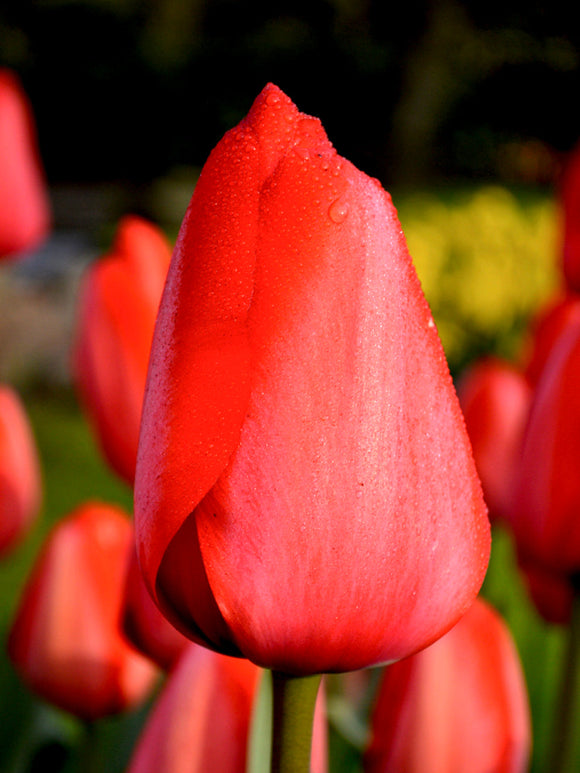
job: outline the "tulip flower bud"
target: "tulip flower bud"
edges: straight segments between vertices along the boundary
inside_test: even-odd
[[[400,771],[407,773],[525,773],[530,752],[530,720],[526,687],[517,652],[507,628],[497,613],[483,601],[478,600],[456,626],[437,642],[418,654],[387,668],[381,685],[372,719],[372,739],[365,756],[364,773],[392,773]]]
[[[514,469],[518,454],[531,398],[531,389],[524,375],[513,366],[496,358],[487,358],[478,362],[464,374],[458,384],[458,396],[464,414],[477,468],[491,519],[504,519],[509,516]]]
[[[15,74],[6,69],[0,69],[0,258],[14,257],[37,246],[47,236],[50,226],[50,208],[37,147],[33,116],[28,100]]]
[[[35,441],[24,407],[16,393],[8,386],[0,385],[0,556],[4,555],[17,545],[28,531],[39,510],[41,494],[40,466]]]
[[[164,235],[156,226],[136,216],[127,216],[120,221],[114,246],[108,254],[90,266],[85,277],[79,300],[78,326],[73,353],[73,372],[83,405],[106,458],[112,467],[129,485],[133,485],[142,404],[151,342],[156,315],[171,255],[171,249]]]
[[[557,296],[544,307],[540,311],[532,321],[526,348],[525,365],[525,375],[533,387],[537,384],[543,369],[559,336],[575,318],[580,318],[580,296],[573,293],[557,294]]]
[[[190,645],[189,640],[170,624],[154,603],[145,585],[137,560],[134,544],[132,542],[127,571],[121,615],[122,630],[127,639],[136,649],[154,662],[163,670],[169,670],[179,658],[185,648]]]
[[[129,646],[120,632],[120,613],[127,554],[132,537],[130,520],[117,507],[89,502],[58,523],[47,539],[26,586],[9,636],[8,649],[11,660],[25,683],[47,701],[86,720],[92,720],[132,707],[145,698],[153,686],[158,672],[152,664]]]
[[[226,654],[244,655],[258,665],[291,675],[353,670],[406,656],[439,638],[469,608],[482,582],[489,555],[489,524],[462,416],[435,326],[415,273],[391,199],[378,183],[337,155],[318,120],[302,114],[279,89],[269,84],[257,98],[248,116],[219,142],[203,169],[181,227],[157,320],[144,407],[135,486],[137,553],[148,586],[165,615],[190,638]]]
[[[555,340],[535,388],[518,463],[515,470],[514,491],[510,521],[522,563],[550,573],[572,575],[580,571],[580,520],[578,516],[580,504],[580,477],[578,473],[580,452],[580,315],[574,314],[568,321]]]

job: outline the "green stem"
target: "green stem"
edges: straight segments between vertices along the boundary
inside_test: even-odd
[[[272,752],[271,773],[308,773],[310,769],[310,761],[314,712],[321,676],[293,677],[273,672],[273,701]]]
[[[567,640],[559,693],[556,708],[554,730],[552,739],[551,762],[549,769],[552,773],[571,773],[575,770],[574,759],[574,750],[577,731],[575,720],[575,706],[578,690],[580,659],[580,594],[576,588],[574,597],[571,620],[567,632]]]

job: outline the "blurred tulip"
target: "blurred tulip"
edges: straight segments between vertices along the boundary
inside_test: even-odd
[[[564,168],[560,193],[563,218],[563,273],[568,288],[573,291],[580,292],[580,142],[570,153]]]
[[[156,315],[171,255],[170,246],[162,232],[154,225],[136,216],[127,216],[121,220],[113,247],[109,253],[89,267],[79,299],[78,326],[73,353],[73,373],[82,401],[105,456],[113,469],[132,487],[138,444],[140,418],[151,342]]]
[[[261,671],[248,661],[217,654],[199,646],[190,644],[175,667],[156,703],[135,749],[127,773],[206,773],[241,773],[245,770],[251,717]],[[323,693],[321,689],[317,704],[312,747],[312,773],[323,773],[327,770],[326,725]]]
[[[579,473],[580,453],[580,315],[574,315],[558,337],[547,360],[535,389],[518,463],[515,472],[513,504],[510,521],[522,562],[526,565],[557,574],[572,575],[580,570],[580,477]]]
[[[580,318],[580,297],[572,292],[558,295],[539,312],[531,322],[524,365],[525,374],[532,387],[537,384],[545,364],[559,336],[575,318]]]
[[[479,599],[456,626],[435,644],[416,655],[386,668],[372,719],[372,739],[365,757],[364,773],[524,773],[527,769],[530,746],[530,717],[525,683],[517,652],[507,628],[497,612]]]
[[[48,235],[51,218],[45,182],[37,147],[33,115],[29,102],[16,75],[8,69],[0,69],[0,258],[16,256],[37,246]]]
[[[139,559],[149,587],[165,614],[194,640],[227,654],[242,654],[257,664],[291,675],[350,670],[408,655],[441,636],[472,603],[486,571],[489,549],[489,524],[464,424],[434,323],[415,274],[391,199],[379,185],[335,153],[318,120],[304,115],[271,83],[260,94],[246,119],[223,138],[204,167],[181,228],[157,322],[143,415],[135,494]]]
[[[522,437],[531,399],[531,389],[525,377],[518,369],[506,362],[490,357],[478,362],[462,376],[457,389],[484,494],[490,513],[490,520],[501,519],[509,516],[514,467],[518,456]]]
[[[0,556],[4,555],[17,545],[28,532],[32,522],[37,516],[41,498],[41,481],[39,461],[35,441],[24,407],[16,393],[7,385],[0,385]]]
[[[179,658],[184,649],[192,643],[173,627],[161,613],[153,601],[145,585],[138,563],[133,542],[130,549],[130,556],[126,579],[123,603],[121,613],[122,629],[129,642],[140,652],[152,660],[163,670],[169,670]]]
[[[87,503],[56,525],[45,544],[25,588],[9,637],[8,647],[10,658],[24,682],[47,701],[86,720],[93,720],[134,706],[149,694],[158,673],[151,663],[133,650],[121,635],[119,621],[127,554],[132,536],[131,522],[119,508],[99,503]]]
[[[571,619],[574,596],[574,587],[569,577],[564,574],[549,572],[535,565],[525,564],[520,561],[520,566],[530,597],[539,613],[546,622],[553,624],[568,625]]]

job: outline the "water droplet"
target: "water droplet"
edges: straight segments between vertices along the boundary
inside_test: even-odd
[[[274,105],[280,102],[280,99],[278,93],[272,91],[268,93],[266,97],[266,101],[268,105]]]
[[[332,221],[338,224],[343,222],[347,216],[349,210],[348,203],[341,198],[339,198],[332,203],[329,208],[328,213]]]

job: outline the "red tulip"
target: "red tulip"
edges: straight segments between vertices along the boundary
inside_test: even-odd
[[[131,545],[121,616],[122,629],[129,642],[140,652],[156,663],[161,669],[168,670],[176,663],[185,648],[192,644],[163,617],[146,588],[137,560],[134,544]]]
[[[0,385],[0,556],[4,555],[17,545],[28,531],[39,510],[41,494],[40,466],[34,437],[24,407],[16,393],[10,387]]]
[[[565,293],[556,297],[541,310],[531,323],[531,333],[527,346],[528,351],[525,360],[525,374],[530,383],[535,386],[539,379],[548,358],[559,336],[575,318],[580,318],[580,296],[573,293]]]
[[[580,292],[580,144],[578,144],[569,155],[564,171],[560,194],[563,216],[563,271],[566,283],[569,289],[576,292]]]
[[[238,773],[245,771],[251,716],[261,670],[248,661],[220,655],[196,645],[191,645],[183,654],[168,680],[150,716],[133,754],[127,773],[206,773]],[[312,773],[325,773],[327,766],[326,739],[326,723],[324,715],[323,694],[321,690],[317,706],[313,736],[312,761]]]
[[[564,574],[547,571],[538,566],[520,562],[520,567],[522,571],[529,595],[537,610],[544,620],[552,624],[568,625],[571,619],[574,595],[574,587],[569,577]]]
[[[517,652],[507,628],[497,613],[480,599],[471,608],[460,622],[440,640],[417,655],[388,667],[381,685],[372,720],[372,740],[365,758],[364,773],[475,773],[524,773],[527,769],[530,746],[530,718],[525,683]]]
[[[471,604],[486,572],[490,528],[463,421],[434,323],[416,277],[391,199],[378,184],[335,153],[318,120],[302,114],[278,88],[268,84],[245,119],[218,144],[205,165],[182,225],[158,317],[145,401],[136,478],[136,530],[140,563],[149,587],[164,613],[194,640],[228,654],[242,654],[259,665],[294,675],[355,669],[402,657],[440,637]]]
[[[26,586],[10,634],[8,646],[12,662],[25,683],[47,701],[84,719],[94,719],[132,707],[147,696],[158,673],[151,663],[133,650],[121,635],[119,621],[127,555],[132,535],[131,523],[122,511],[110,505],[90,503],[79,508],[58,524],[50,534]]]
[[[50,208],[36,142],[36,135],[31,107],[16,75],[8,69],[0,69],[0,258],[11,257],[34,248],[47,236],[50,226]]]
[[[523,564],[557,574],[572,574],[580,570],[580,520],[578,514],[580,503],[580,477],[578,473],[580,454],[580,315],[575,315],[559,335],[547,360],[535,389],[521,451],[515,474],[513,506],[510,522]]]
[[[106,458],[114,470],[132,486],[136,461],[141,411],[153,328],[171,254],[170,246],[161,231],[155,225],[135,216],[127,216],[120,222],[115,242],[110,253],[90,266],[80,295],[78,327],[73,354],[73,371],[82,400]]]
[[[516,462],[531,399],[531,389],[524,375],[515,367],[496,358],[487,358],[478,362],[464,374],[458,385],[458,395],[471,441],[476,464],[491,518],[504,518],[509,515],[514,466]]]

